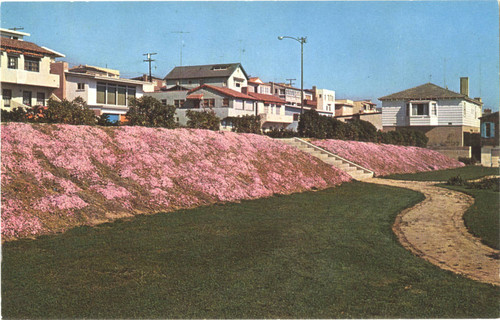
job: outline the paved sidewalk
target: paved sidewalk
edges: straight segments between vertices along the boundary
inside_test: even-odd
[[[499,266],[500,266],[499,251],[482,244],[480,240],[468,232],[462,217],[468,207],[474,203],[474,199],[470,196],[460,192],[434,186],[435,182],[423,182],[372,178],[364,181],[366,182],[406,188],[424,193],[426,199],[418,204],[401,212],[396,219],[393,229],[403,246],[418,256],[440,267],[479,281],[496,285],[500,285]]]

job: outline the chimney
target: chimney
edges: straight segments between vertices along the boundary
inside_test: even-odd
[[[461,77],[460,80],[460,94],[462,94],[468,97],[469,95],[469,78],[467,77]]]

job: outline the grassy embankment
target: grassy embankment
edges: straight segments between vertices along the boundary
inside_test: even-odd
[[[209,206],[149,216],[141,216],[93,227],[80,227],[63,234],[5,243],[3,247],[2,278],[2,315],[6,318],[259,318],[464,318],[500,317],[498,303],[500,296],[498,288],[473,281],[440,269],[413,255],[400,246],[391,229],[395,217],[402,209],[422,200],[421,194],[408,190],[357,182],[352,182],[333,189]]]

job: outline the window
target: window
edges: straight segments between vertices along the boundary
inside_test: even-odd
[[[481,131],[481,136],[484,138],[494,138],[495,136],[495,123],[491,122],[485,122],[482,124]]]
[[[12,91],[9,89],[3,89],[2,91],[2,95],[4,107],[10,107],[10,105],[12,97]]]
[[[27,71],[35,72],[39,72],[39,68],[40,60],[39,58],[26,57],[26,55],[24,61],[26,62],[24,63],[25,67],[24,69]]]
[[[85,83],[77,83],[77,90],[85,90]]]
[[[227,98],[223,98],[222,107],[229,107],[229,99]]]
[[[182,108],[184,104],[185,100],[174,100],[174,106],[177,108]]]
[[[8,68],[11,69],[17,69],[18,67],[18,57],[14,56],[8,56]]]
[[[240,86],[241,88],[241,83],[239,82],[235,82],[235,86],[239,88]]]
[[[412,116],[423,115],[429,115],[428,108],[428,104],[421,103],[417,103],[413,104],[413,103],[411,104],[412,110]]]
[[[23,91],[23,104],[27,106],[31,106],[32,92],[30,91]]]
[[[104,83],[97,83],[97,103],[105,104],[106,102],[106,84]]]
[[[204,103],[205,107],[211,108],[215,107],[215,99],[204,99]]]
[[[41,92],[38,92],[37,95],[37,105],[39,105],[44,106],[45,104],[45,93]]]
[[[162,105],[166,106],[167,104],[167,99],[162,99],[161,101]]]
[[[116,103],[116,92],[117,90],[116,86],[108,84],[107,93],[107,104],[111,104],[115,105]]]
[[[293,121],[299,121],[300,114],[298,113],[294,113],[293,116]]]
[[[117,103],[119,105],[125,106],[126,104],[126,96],[127,88],[123,86],[118,86],[118,90]]]
[[[135,98],[136,96],[136,88],[134,87],[128,87],[128,98],[132,97]]]
[[[438,115],[437,114],[437,105],[436,103],[432,103],[431,105],[432,109],[431,114],[434,116]]]

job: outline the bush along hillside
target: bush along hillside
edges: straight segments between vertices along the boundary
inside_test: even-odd
[[[418,147],[402,146],[366,142],[335,140],[316,140],[311,142],[316,145],[342,157],[358,164],[375,172],[376,176],[382,176],[391,174],[412,173],[435,170],[439,170],[460,167],[464,166],[464,164],[432,150]]]
[[[118,217],[125,217],[140,213],[150,213],[198,206],[224,201],[236,201],[331,187],[351,179],[348,175],[308,155],[265,136],[260,135],[192,129],[172,129],[137,127],[109,127],[14,123],[2,124],[1,157],[2,240],[62,231],[72,226],[105,222]]]

